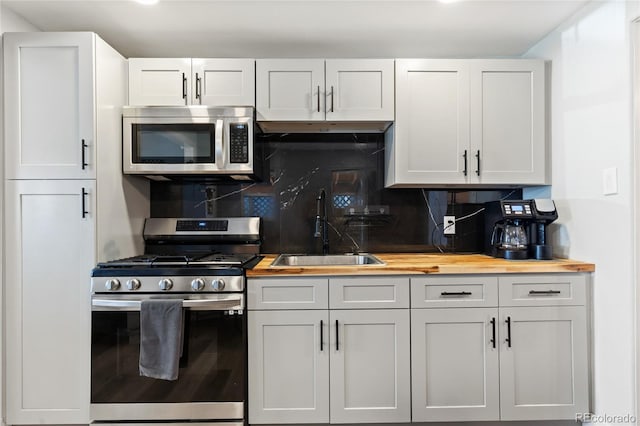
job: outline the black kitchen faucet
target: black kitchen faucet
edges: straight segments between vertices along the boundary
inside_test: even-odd
[[[316,199],[317,203],[317,207],[316,216],[314,238],[322,238],[322,254],[325,255],[329,253],[328,221],[327,215],[326,198],[326,194],[324,189],[320,189],[319,193]]]

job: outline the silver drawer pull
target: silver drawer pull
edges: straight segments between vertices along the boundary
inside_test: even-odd
[[[560,292],[562,291],[556,290],[543,290],[545,291],[537,290],[530,290],[529,293],[529,295],[554,295],[562,293]]]
[[[441,292],[441,296],[469,296],[473,294],[471,292],[463,291],[462,291],[460,292]]]

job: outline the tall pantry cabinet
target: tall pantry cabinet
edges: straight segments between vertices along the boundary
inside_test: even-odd
[[[143,220],[148,214],[148,182],[122,176],[121,157],[121,108],[127,100],[127,61],[93,32],[4,33],[5,132],[4,137],[5,179],[5,252],[6,418],[7,424],[87,424],[90,420],[90,273],[96,262],[138,254],[142,248],[141,235]]]

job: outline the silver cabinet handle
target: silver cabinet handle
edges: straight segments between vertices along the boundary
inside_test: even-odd
[[[318,85],[317,102],[317,112],[320,112],[320,86]]]

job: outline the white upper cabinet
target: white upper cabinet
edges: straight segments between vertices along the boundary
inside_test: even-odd
[[[343,121],[373,120],[394,121],[394,86],[393,82],[394,70],[394,61],[386,59],[336,59],[325,61],[326,120]]]
[[[94,94],[94,35],[90,33],[8,33],[4,35],[5,75],[5,171],[7,179],[95,179],[95,157],[96,152],[94,122],[95,109]]]
[[[386,175],[384,184],[388,187],[404,187],[434,185],[489,186],[547,184],[545,125],[545,89],[544,62],[540,60],[472,60],[405,59],[396,61],[396,116],[394,132],[387,140]]]
[[[258,59],[256,63],[256,111],[258,120],[267,120],[276,121],[281,120],[320,121],[325,119],[324,72],[324,60],[318,59]]]
[[[162,106],[177,106],[190,104],[191,87],[188,83],[191,73],[191,60],[183,58],[130,58],[129,63],[129,104],[143,106],[155,105]]]
[[[394,129],[395,137],[394,149],[390,153],[396,157],[391,165],[395,170],[395,175],[386,175],[389,186],[389,178],[398,183],[414,184],[442,182],[464,184],[469,174],[469,163],[464,161],[464,154],[469,155],[469,67],[467,61],[451,60],[396,60],[396,105],[397,111]]]
[[[256,61],[256,98],[257,120],[269,121],[392,121],[394,117],[394,61],[390,59],[335,59],[331,60],[315,59],[264,59]]]
[[[226,106],[255,106],[255,61],[251,59],[194,59],[192,61],[192,92],[194,104]]]
[[[253,59],[148,58],[130,58],[129,63],[129,104],[139,106],[173,106],[190,105],[227,106],[255,106],[255,65]]]
[[[474,158],[471,177],[484,184],[546,184],[545,154],[545,71],[544,62],[539,60],[476,60],[470,62],[471,152]]]

